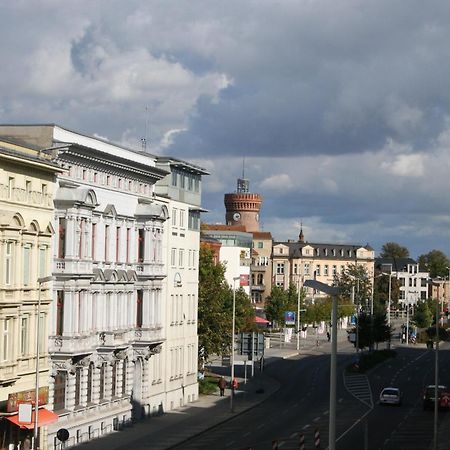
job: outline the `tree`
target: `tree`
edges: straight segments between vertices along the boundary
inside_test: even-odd
[[[198,328],[199,350],[206,361],[211,354],[222,354],[227,347],[227,344],[224,338],[231,328],[232,315],[229,310],[225,309],[224,305],[229,294],[229,288],[226,283],[224,275],[226,267],[222,264],[214,264],[213,253],[209,248],[201,247],[199,254],[199,284],[198,307]]]
[[[389,301],[389,285],[390,283],[391,295],[391,306],[397,306],[400,293],[400,283],[398,279],[394,276],[390,276],[389,274],[379,273],[374,277],[374,310],[383,309],[387,310]],[[391,279],[389,282],[389,277]]]
[[[449,275],[448,269],[449,265],[449,261],[446,255],[441,251],[435,249],[426,254],[419,256],[418,261],[420,267],[426,268],[427,271],[429,271],[430,277],[435,278],[440,277],[445,278]]]
[[[265,310],[267,319],[273,322],[279,326],[284,323],[284,314],[288,307],[288,296],[285,290],[278,286],[273,286],[270,295],[266,298],[265,305]]]
[[[341,289],[341,297],[352,301],[356,305],[364,305],[369,306],[369,302],[372,294],[372,284],[367,269],[362,265],[353,264],[346,267],[344,273],[335,276],[335,284]]]
[[[433,319],[433,313],[430,309],[428,304],[424,301],[419,301],[416,306],[412,320],[413,324],[419,328],[425,328],[429,327],[432,323]]]
[[[409,251],[407,248],[402,246],[397,243],[393,242],[386,242],[382,247],[381,254],[380,252],[380,257],[385,258],[405,258],[409,257]]]
[[[199,258],[199,285],[198,308],[198,327],[199,351],[204,360],[208,360],[209,356],[213,354],[221,354],[229,352],[231,347],[232,313],[233,290],[225,280],[225,266],[221,263],[215,264],[212,250],[201,246]],[[242,288],[235,292],[235,327],[236,333],[243,331],[249,331],[255,328],[254,319],[254,312],[249,298]]]

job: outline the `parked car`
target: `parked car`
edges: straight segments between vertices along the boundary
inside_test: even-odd
[[[435,400],[435,385],[429,385],[425,387],[423,394],[423,410],[429,409],[433,409]],[[439,409],[446,409],[449,407],[450,399],[450,392],[447,386],[443,385],[438,385],[438,405]]]
[[[379,397],[379,401],[380,405],[395,405],[400,406],[402,401],[402,394],[399,388],[393,387],[385,387],[381,392]]]

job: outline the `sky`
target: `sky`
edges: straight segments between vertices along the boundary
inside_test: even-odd
[[[450,2],[413,0],[126,0],[18,0],[0,3],[0,54],[3,62],[0,72],[0,123],[51,123],[140,150],[142,137],[146,139],[148,152],[176,157],[202,166],[211,173],[203,180],[203,206],[210,211],[202,219],[209,223],[225,222],[224,193],[236,191],[236,179],[241,176],[245,157],[245,177],[250,180],[250,191],[262,194],[261,224],[263,231],[270,231],[275,240],[297,239],[301,222],[307,242],[369,244],[378,253],[384,243],[393,241],[408,248],[413,258],[437,248],[450,257],[450,44]]]

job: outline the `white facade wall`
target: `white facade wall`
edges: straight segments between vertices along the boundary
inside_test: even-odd
[[[239,281],[234,282],[233,278],[239,277],[243,275],[250,277],[251,262],[250,255],[250,249],[245,247],[221,246],[219,255],[220,261],[225,264],[226,269],[225,274],[225,278],[228,284],[232,287],[239,288]],[[243,286],[242,288],[247,295],[250,295],[250,286]]]

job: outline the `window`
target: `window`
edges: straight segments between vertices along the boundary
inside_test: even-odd
[[[105,398],[105,387],[106,367],[106,363],[103,363],[100,368],[100,374],[99,399],[102,400]]]
[[[180,174],[181,188],[184,189],[185,189],[186,185],[186,178],[185,174]]]
[[[1,337],[0,357],[0,361],[8,361],[10,358],[10,351],[11,341],[10,337],[11,329],[11,325],[12,319],[7,318],[3,321],[3,325],[1,329],[2,336]]]
[[[120,227],[116,227],[116,262],[119,262],[120,260],[120,237],[121,229]]]
[[[39,327],[40,331],[39,344],[38,342],[39,348],[39,353],[42,354],[44,353],[45,349],[46,340],[45,336],[47,335],[46,324],[46,315],[45,313],[41,313],[39,317]]]
[[[114,362],[111,368],[111,396],[114,397],[116,396],[116,392],[117,374],[117,364],[118,363]]]
[[[129,228],[127,228],[126,233],[126,262],[129,263],[130,261],[130,253],[131,235],[131,229]]]
[[[65,247],[66,227],[66,220],[63,218],[59,218],[58,235],[58,258],[62,258],[61,259],[65,257]]]
[[[15,182],[14,178],[13,177],[9,177],[8,182],[8,198],[11,199],[13,198],[13,193]]]
[[[136,312],[136,326],[137,328],[141,328],[143,323],[143,291],[141,290],[137,290]]]
[[[304,266],[304,273],[305,275],[309,275],[310,271],[310,263],[305,263]]]
[[[56,334],[57,336],[61,336],[63,334],[64,330],[64,291],[58,289],[57,293],[57,297],[56,324]]]
[[[182,268],[184,267],[184,249],[179,249],[179,267]]]
[[[298,264],[294,263],[296,264],[294,264],[293,273],[296,274],[298,273]]]
[[[104,253],[105,261],[109,261],[109,241],[110,235],[109,237],[110,229],[110,225],[105,225],[104,247]]]
[[[29,203],[30,200],[31,194],[31,181],[26,181],[26,195]]]
[[[30,261],[31,249],[31,244],[25,244],[23,248],[23,282],[24,286],[29,286],[30,284],[30,280],[31,276],[30,272],[31,266],[30,268],[31,259]]]
[[[13,243],[11,242],[6,242],[5,251],[5,285],[10,285],[11,283],[13,267]]]
[[[88,371],[87,384],[87,403],[91,403],[92,401],[92,390],[93,384],[94,368],[94,364],[92,361],[89,365]]]
[[[94,183],[97,183],[98,181],[98,173],[96,172],[94,172]]]
[[[81,380],[82,370],[81,366],[76,368],[75,379],[75,406],[79,406],[81,402]]]
[[[185,212],[184,210],[180,210],[179,221],[179,226],[183,228],[185,227],[184,221],[185,223]]]
[[[122,396],[125,396],[126,394],[126,390],[127,372],[127,359],[126,357],[123,361],[122,374]]]
[[[277,263],[276,268],[276,273],[279,274],[284,274],[284,263]]]
[[[195,177],[195,186],[194,188],[195,192],[199,192],[200,179],[199,177]]]
[[[92,223],[91,245],[91,252],[92,258],[95,262],[96,258],[96,254],[95,249],[97,233],[97,225],[96,223]]]
[[[334,265],[332,267],[332,274],[334,277],[337,273],[337,267],[338,266]]]
[[[261,249],[262,248],[264,247],[263,242],[259,241],[257,244],[257,248]]]
[[[65,396],[66,390],[67,372],[63,371],[58,371],[55,378],[54,387],[54,410],[56,411],[65,409]]]
[[[145,247],[145,230],[143,229],[139,229],[138,232],[138,262],[142,262],[144,261]]]
[[[20,352],[21,356],[25,356],[28,355],[28,344],[29,346],[28,337],[29,317],[27,316],[23,316],[20,321],[21,333]]]
[[[172,211],[172,226],[177,226],[177,209],[173,208]]]
[[[328,276],[328,271],[329,273],[328,269],[329,269],[328,265],[324,265],[324,276]]]
[[[171,266],[174,267],[176,266],[176,248],[172,248],[171,251]]]
[[[177,175],[176,171],[173,171],[172,174],[172,186],[177,186]]]
[[[315,274],[316,276],[320,276],[321,274],[321,267],[320,265],[316,265],[316,269]]]

